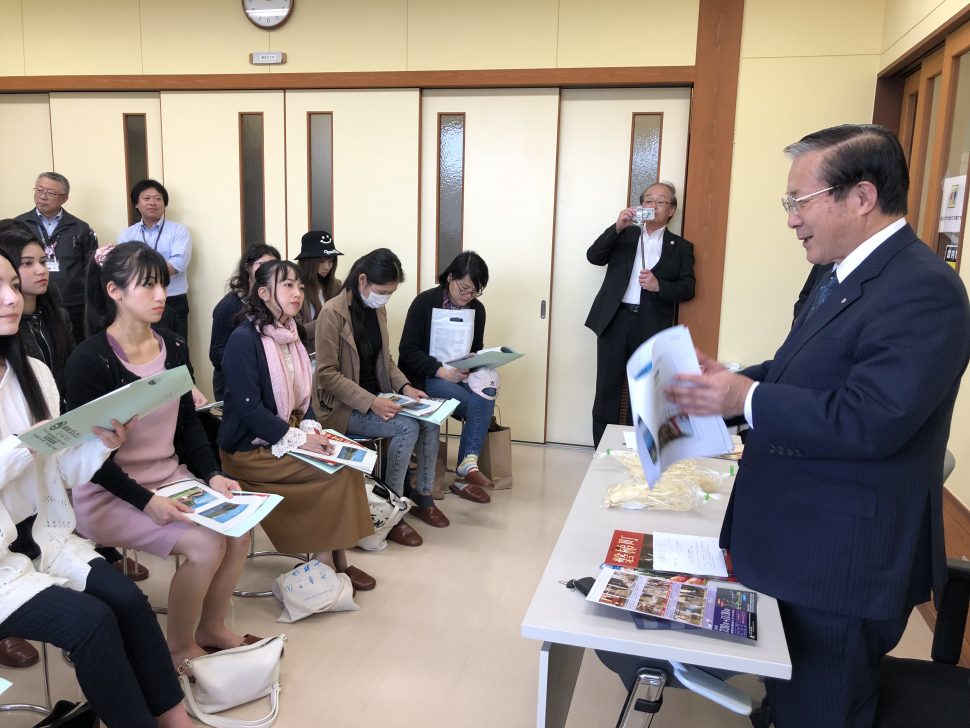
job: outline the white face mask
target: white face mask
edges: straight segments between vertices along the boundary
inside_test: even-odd
[[[361,296],[362,300],[365,305],[370,308],[375,309],[382,307],[389,301],[391,294],[379,294],[373,291],[370,291],[367,296]]]

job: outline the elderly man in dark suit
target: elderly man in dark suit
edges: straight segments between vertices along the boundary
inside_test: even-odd
[[[607,265],[606,275],[584,324],[597,334],[597,371],[595,397],[592,413],[594,445],[598,445],[606,426],[619,423],[620,405],[627,361],[635,349],[652,335],[675,324],[678,303],[694,298],[693,245],[666,228],[677,209],[676,189],[670,182],[660,182],[645,189],[640,197],[641,207],[654,213],[639,225],[635,223],[636,207],[622,209],[615,224],[611,224],[587,250],[587,259],[594,265]]]
[[[845,125],[813,133],[785,149],[792,161],[784,204],[789,223],[814,265],[835,264],[832,272],[820,277],[775,358],[734,375],[702,354],[702,375],[683,375],[684,384],[668,389],[668,396],[688,413],[744,415],[751,428],[722,530],[722,545],[730,548],[737,575],[745,584],[778,598],[793,665],[792,681],[767,680],[768,699],[778,726],[871,726],[874,717],[878,660],[898,643],[912,607],[938,593],[945,577],[942,507],[943,463],[955,398],[970,355],[970,307],[964,285],[954,271],[918,239],[905,220],[909,177],[903,151],[894,134],[875,125]]]

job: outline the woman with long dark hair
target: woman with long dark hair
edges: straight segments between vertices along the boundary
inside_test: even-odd
[[[229,648],[259,639],[234,633],[225,624],[230,597],[243,567],[250,537],[230,538],[192,522],[186,514],[188,507],[154,493],[157,488],[181,480],[196,479],[229,498],[238,485],[221,473],[197,414],[190,392],[175,402],[167,403],[144,417],[129,431],[127,442],[94,475],[91,482],[74,489],[74,500],[79,532],[101,543],[134,548],[163,557],[176,553],[186,558],[171,580],[168,601],[167,639],[175,664],[203,655],[208,650]],[[145,243],[132,243],[98,250],[88,270],[87,293],[88,329],[94,333],[77,347],[68,362],[66,372],[68,406],[77,407],[136,380],[189,363],[184,339],[166,330],[152,328],[164,311],[169,273],[164,259]]]
[[[213,311],[209,353],[209,359],[213,366],[213,388],[216,401],[224,399],[225,389],[225,379],[222,367],[224,351],[229,338],[236,324],[236,317],[246,304],[252,287],[255,273],[262,264],[275,260],[280,261],[281,255],[275,247],[264,244],[255,244],[248,247],[239,260],[236,270],[228,283],[228,291],[215,307]]]
[[[321,313],[316,332],[317,363],[313,406],[322,425],[354,437],[388,437],[386,480],[390,488],[401,496],[408,464],[413,452],[417,458],[416,480],[412,496],[419,507],[409,512],[431,526],[441,528],[449,525],[448,519],[435,505],[431,494],[433,483],[439,432],[437,425],[400,414],[400,405],[378,394],[396,392],[414,398],[426,398],[427,394],[413,386],[395,364],[390,354],[385,305],[405,277],[399,258],[390,249],[382,248],[370,252],[356,261],[351,268],[340,295],[328,301]],[[422,543],[420,536],[402,520],[389,534],[388,539],[414,547]]]
[[[42,362],[24,355],[17,332],[23,304],[16,261],[0,250],[0,471],[0,603],[0,639],[15,637],[45,641],[69,652],[82,692],[107,727],[146,727],[186,728],[191,725],[182,703],[183,696],[158,623],[144,595],[138,588],[99,557],[87,543],[73,535],[75,519],[65,488],[84,482],[124,442],[134,423],[113,422],[113,431],[95,428],[96,438],[46,457],[27,448],[15,435],[58,413],[59,396],[52,374]],[[32,531],[41,553],[35,560],[9,550],[14,531],[12,524],[35,514],[40,515]]]
[[[43,245],[27,225],[17,220],[1,220],[0,225],[0,249],[11,259],[17,261],[24,303],[20,326],[21,341],[27,355],[42,360],[54,375],[61,397],[61,404],[63,410],[63,370],[74,343],[68,313],[61,305],[59,291],[50,282],[47,255]]]
[[[377,582],[363,571],[347,563],[345,551],[374,531],[361,472],[346,467],[331,475],[286,453],[299,448],[327,455],[333,448],[315,417],[311,404],[312,368],[294,319],[304,301],[298,266],[288,261],[265,263],[257,272],[242,322],[234,329],[227,345],[224,366],[227,388],[219,439],[221,461],[226,472],[244,483],[248,490],[284,495],[284,500],[261,522],[264,530],[278,552],[310,553],[339,572],[346,573],[357,590],[373,589]]]
[[[304,287],[304,303],[296,320],[303,326],[303,341],[309,353],[313,355],[315,351],[315,330],[318,317],[326,302],[338,294],[342,286],[342,281],[336,276],[337,256],[344,255],[336,247],[331,235],[325,231],[309,231],[302,237],[300,253],[295,257],[300,271],[300,279]]]
[[[399,347],[399,366],[412,382],[425,389],[433,397],[457,399],[461,403],[455,414],[463,419],[456,472],[458,479],[449,486],[451,491],[468,500],[479,503],[489,503],[490,497],[484,488],[494,488],[494,483],[478,469],[478,458],[484,445],[494,408],[494,393],[489,398],[472,389],[468,384],[469,372],[448,366],[430,354],[433,310],[438,309],[469,309],[473,317],[471,351],[479,351],[484,347],[485,309],[479,299],[488,281],[488,268],[483,259],[471,250],[459,254],[438,277],[438,285],[418,295],[409,307]]]

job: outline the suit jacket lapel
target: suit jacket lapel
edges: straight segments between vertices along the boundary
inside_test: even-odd
[[[910,227],[906,226],[877,247],[853,272],[833,290],[826,301],[809,316],[809,305],[804,307],[785,341],[779,349],[766,376],[766,381],[777,381],[787,366],[800,349],[842,312],[863,296],[863,287],[867,281],[878,276],[886,265],[902,248],[918,240]],[[824,281],[824,277],[820,277],[816,289]]]
[[[665,227],[661,246],[660,255],[656,264],[651,270],[655,272],[670,255],[675,245],[676,241],[672,233]]]

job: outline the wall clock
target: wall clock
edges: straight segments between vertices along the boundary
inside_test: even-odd
[[[257,27],[268,30],[279,28],[287,21],[292,14],[295,0],[242,0],[242,8],[247,18]]]

